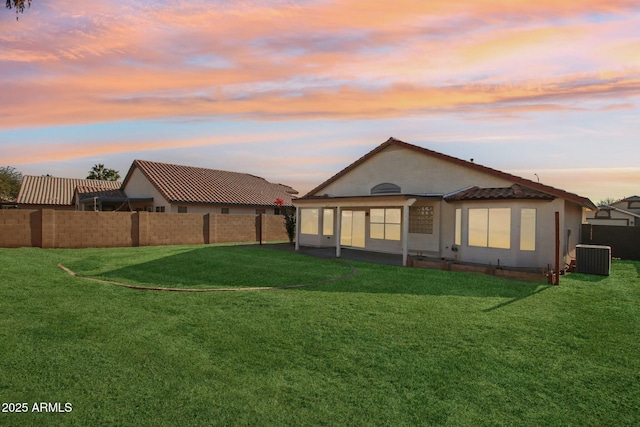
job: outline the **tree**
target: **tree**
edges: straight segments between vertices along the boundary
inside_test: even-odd
[[[16,14],[21,13],[23,13],[25,8],[25,2],[28,9],[29,7],[30,9],[31,0],[7,0],[6,3],[6,8],[9,9],[15,8],[16,12]],[[16,16],[16,20],[18,20],[19,19],[17,15]]]
[[[289,208],[284,206],[284,201],[280,198],[275,199],[275,203],[280,209],[284,219],[285,230],[289,239],[290,243],[294,242],[296,226],[296,217],[295,210]]]
[[[607,206],[612,204],[616,202],[619,199],[616,199],[609,197],[599,201],[596,205],[599,206]]]
[[[89,172],[87,179],[96,180],[117,181],[120,177],[119,172],[113,169],[105,168],[103,164],[98,164],[93,166],[93,167]]]
[[[22,178],[22,174],[14,168],[10,166],[0,167],[0,201],[14,202],[16,200],[21,184]]]

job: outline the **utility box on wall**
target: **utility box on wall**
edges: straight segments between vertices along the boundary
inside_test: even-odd
[[[611,262],[611,246],[591,245],[576,245],[576,271],[580,273],[601,275],[610,276]]]

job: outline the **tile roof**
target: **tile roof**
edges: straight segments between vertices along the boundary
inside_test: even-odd
[[[313,195],[341,177],[345,175],[370,158],[392,145],[408,149],[421,154],[426,155],[460,165],[470,169],[482,172],[526,186],[571,201],[591,210],[597,210],[597,207],[587,198],[566,191],[542,184],[520,177],[475,163],[463,160],[421,147],[407,143],[391,137],[385,142],[351,164],[318,186],[307,193],[303,198]]]
[[[487,200],[510,199],[524,199],[547,200],[554,200],[556,197],[547,193],[522,186],[517,183],[509,187],[487,188],[480,188],[476,186],[470,188],[445,197],[445,200],[450,201]]]
[[[171,164],[140,160],[135,159],[124,181],[123,188],[124,190],[134,170],[138,168],[165,198],[171,203],[191,203],[233,205],[266,206],[273,206],[277,198],[281,198],[286,206],[290,206],[297,191],[287,185],[271,183],[262,178],[250,174]]]
[[[21,187],[15,203],[20,204],[45,205],[55,205],[59,206],[72,205],[74,193],[78,186],[119,190],[121,183],[116,181],[105,181],[81,179],[50,177],[52,176],[33,176],[25,175],[22,180]]]
[[[125,193],[120,189],[106,188],[102,187],[86,186],[78,186],[76,190],[78,195],[81,200],[96,197],[100,198],[121,199],[126,199],[127,197]]]

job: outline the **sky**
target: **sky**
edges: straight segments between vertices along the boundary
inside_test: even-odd
[[[196,1],[32,0],[31,7],[18,16],[13,10],[0,10],[0,166],[12,166],[23,174],[84,178],[95,163],[118,170],[123,179],[134,159],[147,160],[249,173],[295,187],[302,195],[391,137],[546,184],[598,201],[640,195],[640,2],[636,0],[393,0],[240,0]]]

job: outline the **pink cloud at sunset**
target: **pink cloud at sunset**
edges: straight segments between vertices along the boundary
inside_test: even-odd
[[[603,145],[615,143],[627,147],[640,136],[628,117],[638,117],[640,89],[640,4],[626,0],[512,1],[486,0],[369,2],[364,0],[268,1],[67,1],[49,2],[34,0],[17,23],[11,11],[0,14],[0,71],[5,83],[0,94],[0,163],[22,165],[25,173],[53,164],[56,171],[83,159],[127,165],[137,153],[154,153],[160,161],[168,151],[174,160],[189,161],[198,150],[216,151],[216,158],[229,159],[227,169],[246,170],[234,147],[261,140],[259,151],[249,150],[257,159],[271,151],[289,152],[299,167],[291,173],[292,181],[303,165],[308,176],[328,177],[339,169],[338,160],[362,154],[359,147],[371,148],[391,135],[442,151],[461,143],[473,148],[482,141],[497,141],[515,134],[524,136],[511,142],[512,149],[494,153],[501,168],[519,145],[538,146],[538,152],[569,149],[578,169],[599,157],[601,168],[616,170],[632,167],[631,156],[602,151]],[[534,135],[539,128],[564,139],[542,139]],[[348,154],[327,152],[341,142]],[[587,136],[569,131],[591,127],[595,131]],[[244,163],[260,170],[268,168],[247,158]],[[455,138],[463,126],[466,142]],[[123,129],[146,129],[128,135]],[[83,174],[71,165],[69,175]],[[286,169],[279,180],[287,182]]]

